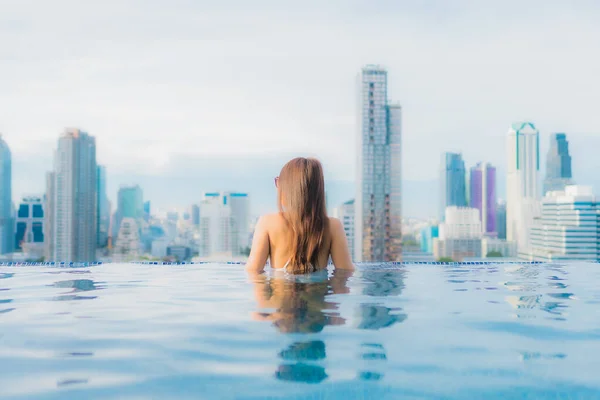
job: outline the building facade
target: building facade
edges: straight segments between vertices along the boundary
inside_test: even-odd
[[[53,243],[49,246],[51,250],[50,261],[92,262],[96,259],[97,237],[96,221],[97,205],[97,171],[95,138],[78,129],[69,129],[59,138],[54,161],[54,172],[48,176],[52,181],[48,183],[47,194],[52,197],[47,200],[53,207],[48,209],[46,213],[50,221],[49,239]]]
[[[377,66],[367,66],[362,69],[359,83],[360,87],[358,122],[359,131],[357,137],[357,178],[356,182],[354,259],[358,262],[397,261],[401,259],[402,250],[401,219],[401,106],[388,103],[387,90],[387,70]]]
[[[44,223],[44,200],[43,196],[26,196],[21,201],[17,210],[15,240],[14,248],[19,251],[23,251],[28,247],[29,249],[36,248],[40,248],[43,253],[44,245],[44,236],[45,232]]]
[[[564,133],[556,133],[551,135],[550,146],[547,154],[546,165],[546,175],[544,180],[542,196],[549,191],[561,191],[567,186],[573,184],[572,177],[572,168],[571,157],[569,153],[569,144]]]
[[[122,219],[113,250],[113,262],[128,262],[137,260],[141,254],[141,244],[137,222],[134,218],[127,217]]]
[[[352,258],[354,259],[355,253],[354,253],[355,217],[355,203],[354,198],[344,203],[338,207],[334,211],[334,217],[338,218],[341,222],[344,228],[348,245],[349,250]]]
[[[14,213],[12,199],[12,158],[10,149],[8,145],[0,135],[0,254],[8,254],[14,252],[14,234],[15,230]]]
[[[439,230],[438,226],[435,225],[431,226],[427,226],[421,230],[421,238],[420,243],[421,241],[420,249],[422,253],[433,253],[433,249],[434,239],[439,237]]]
[[[97,243],[99,248],[103,248],[107,247],[109,234],[110,222],[110,203],[107,196],[106,181],[106,167],[98,165],[97,170],[97,214],[96,212],[97,219],[96,223],[97,235]]]
[[[144,209],[143,192],[139,185],[123,185],[119,188],[117,200],[116,228],[119,229],[121,225],[121,221],[125,218],[133,218],[138,226],[139,228],[144,218]]]
[[[470,188],[470,194],[469,199],[471,208],[475,208],[479,210],[483,233],[489,236],[497,236],[497,225],[496,227],[497,218],[496,214],[497,210],[496,181],[496,168],[487,163],[478,163],[475,167],[471,168],[469,184]]]
[[[498,201],[496,208],[496,223],[497,235],[498,239],[502,239],[506,240],[506,201]]]
[[[439,225],[438,238],[433,238],[433,251],[435,259],[450,258],[455,261],[461,261],[465,258],[481,257],[482,243],[482,228],[479,216],[479,210],[471,208],[451,206],[446,208],[444,222]]]
[[[548,192],[542,201],[542,210],[541,217],[531,229],[531,246],[530,259],[536,261],[559,261],[576,260],[597,261],[600,257],[600,205],[590,186],[566,186],[564,191],[554,191]]]
[[[200,232],[200,245],[198,251],[200,257],[209,257],[215,254],[229,254],[233,256],[241,255],[249,245],[249,198],[246,194],[229,192],[213,192],[205,193],[203,201],[199,204]]]
[[[446,208],[451,206],[462,207],[467,207],[466,175],[465,164],[461,153],[455,153],[447,152],[442,155],[440,171],[440,200],[439,217],[440,221],[444,220],[446,212]]]
[[[529,243],[530,231],[534,218],[539,214],[540,198],[540,190],[539,173],[540,161],[539,132],[531,121],[512,124],[508,132],[507,141],[507,202],[506,206],[507,218],[507,240],[516,243],[519,253],[525,253],[529,251]]]

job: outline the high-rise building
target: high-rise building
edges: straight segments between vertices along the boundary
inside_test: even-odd
[[[44,257],[46,261],[50,261],[54,259],[54,242],[55,244],[54,233],[55,203],[55,172],[48,172],[46,175],[46,188],[45,201],[46,203],[44,215]]]
[[[193,226],[199,226],[200,224],[200,208],[198,204],[194,204],[190,206],[191,221]]]
[[[122,219],[113,250],[113,262],[126,262],[135,261],[139,256],[141,252],[139,230],[136,219],[130,217],[126,217]]]
[[[506,239],[506,202],[502,201],[498,201],[496,208],[496,223],[497,235],[498,239]]]
[[[420,249],[422,253],[433,253],[433,247],[434,239],[439,237],[439,229],[437,225],[433,225],[425,227],[421,231],[421,240]]]
[[[144,216],[145,221],[149,221],[149,220],[151,216],[151,203],[150,201],[146,201],[143,206]]]
[[[55,152],[54,172],[48,175],[47,185],[48,203],[53,208],[48,208],[47,213],[49,220],[49,239],[53,243],[49,245],[51,251],[49,260],[58,261],[90,262],[95,260],[97,244],[96,216],[97,210],[97,171],[95,138],[87,133],[77,129],[69,129],[58,139],[58,146]]]
[[[106,183],[106,167],[98,165],[97,170],[97,219],[96,223],[97,231],[97,239],[98,247],[101,248],[107,247],[109,234],[110,220],[110,204],[107,196]]]
[[[467,207],[466,176],[465,164],[461,153],[456,153],[446,152],[441,156],[440,177],[440,202],[439,215],[440,221],[444,220],[447,207],[455,206],[458,207]]]
[[[546,174],[543,187],[543,195],[549,191],[559,191],[564,190],[565,186],[572,185],[572,178],[571,157],[569,154],[569,144],[564,133],[556,133],[551,135],[550,147],[547,154],[546,167]]]
[[[12,164],[11,151],[6,143],[0,135],[0,254],[5,254],[12,253],[14,249],[14,234],[15,230],[14,219],[14,213],[12,199]]]
[[[483,233],[489,236],[497,236],[496,215],[497,208],[496,185],[496,168],[487,163],[479,163],[474,167],[470,169],[470,207],[475,208],[479,210]]]
[[[402,251],[401,222],[401,106],[388,103],[387,88],[387,71],[379,66],[367,66],[362,69],[360,80],[358,149],[355,211],[355,238],[354,243],[355,261],[359,262],[396,261],[401,260]]]
[[[229,254],[235,256],[242,254],[249,245],[249,197],[246,193],[225,192],[220,192],[205,193],[204,198],[199,207],[200,219],[200,241],[199,256],[208,257],[218,254]]]
[[[566,186],[564,191],[549,191],[542,201],[542,217],[537,220],[531,230],[531,260],[538,261],[556,261],[577,260],[597,261],[600,257],[600,204],[594,195],[591,187],[583,186]]]
[[[438,237],[433,239],[433,255],[437,259],[449,257],[455,261],[461,261],[465,258],[472,257],[481,257],[482,243],[482,231],[481,222],[479,216],[479,209],[451,206],[446,208],[444,222],[439,225]]]
[[[142,189],[137,185],[128,186],[123,184],[118,191],[118,203],[116,224],[117,224],[116,228],[120,230],[121,222],[124,218],[133,218],[138,226],[139,228],[144,216],[144,206]]]
[[[540,193],[539,170],[540,165],[539,132],[532,122],[513,123],[507,134],[507,202],[506,206],[507,218],[507,240],[516,243],[519,253],[525,253],[529,251],[529,231],[533,223],[533,219],[539,214],[540,200]]]
[[[335,209],[333,213],[333,216],[339,219],[342,223],[346,236],[350,253],[354,259],[354,247],[355,225],[355,203],[354,198],[344,203]]]
[[[25,196],[22,200],[18,208],[16,222],[15,245],[15,250],[24,250],[24,245],[37,246],[42,252],[44,247],[44,201],[43,196]]]

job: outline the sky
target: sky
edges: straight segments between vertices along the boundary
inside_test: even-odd
[[[326,1],[242,0],[106,0],[99,2],[72,0],[0,0],[0,131],[13,152],[13,197],[44,191],[44,172],[50,169],[58,136],[67,127],[78,127],[97,137],[98,161],[108,167],[110,197],[114,199],[119,184],[141,183],[146,197],[165,207],[199,199],[202,192],[244,184],[260,204],[272,195],[271,181],[288,157],[313,154],[323,161],[327,179],[343,189],[332,190],[332,202],[342,202],[352,194],[355,167],[357,75],[364,64],[379,64],[388,69],[390,99],[403,106],[403,166],[405,213],[416,216],[436,213],[434,189],[442,151],[462,151],[468,167],[479,161],[490,161],[503,173],[506,163],[505,136],[511,122],[530,119],[540,129],[544,152],[551,132],[566,132],[570,141],[576,181],[599,186],[597,149],[600,144],[600,52],[600,3],[593,0],[570,1],[386,0],[330,0]]]

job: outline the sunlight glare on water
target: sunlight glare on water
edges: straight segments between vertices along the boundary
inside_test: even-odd
[[[352,274],[330,270],[308,276],[290,276],[277,270],[250,277],[240,265],[166,265],[112,264],[81,268],[60,268],[44,266],[0,266],[0,397],[10,399],[48,399],[71,398],[100,399],[221,399],[488,398],[600,398],[600,266],[596,264],[506,264],[468,265],[362,265]]]

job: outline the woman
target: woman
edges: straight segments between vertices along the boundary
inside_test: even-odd
[[[279,212],[261,217],[256,226],[251,251],[247,265],[247,269],[252,272],[262,272],[268,259],[272,267],[278,269],[282,268],[291,273],[302,274],[325,269],[330,256],[336,268],[350,270],[354,269],[350,256],[343,226],[338,219],[327,217],[325,202],[324,177],[322,167],[318,160],[310,158],[295,158],[287,163],[282,169],[279,177],[275,178],[275,184],[277,188]]]

